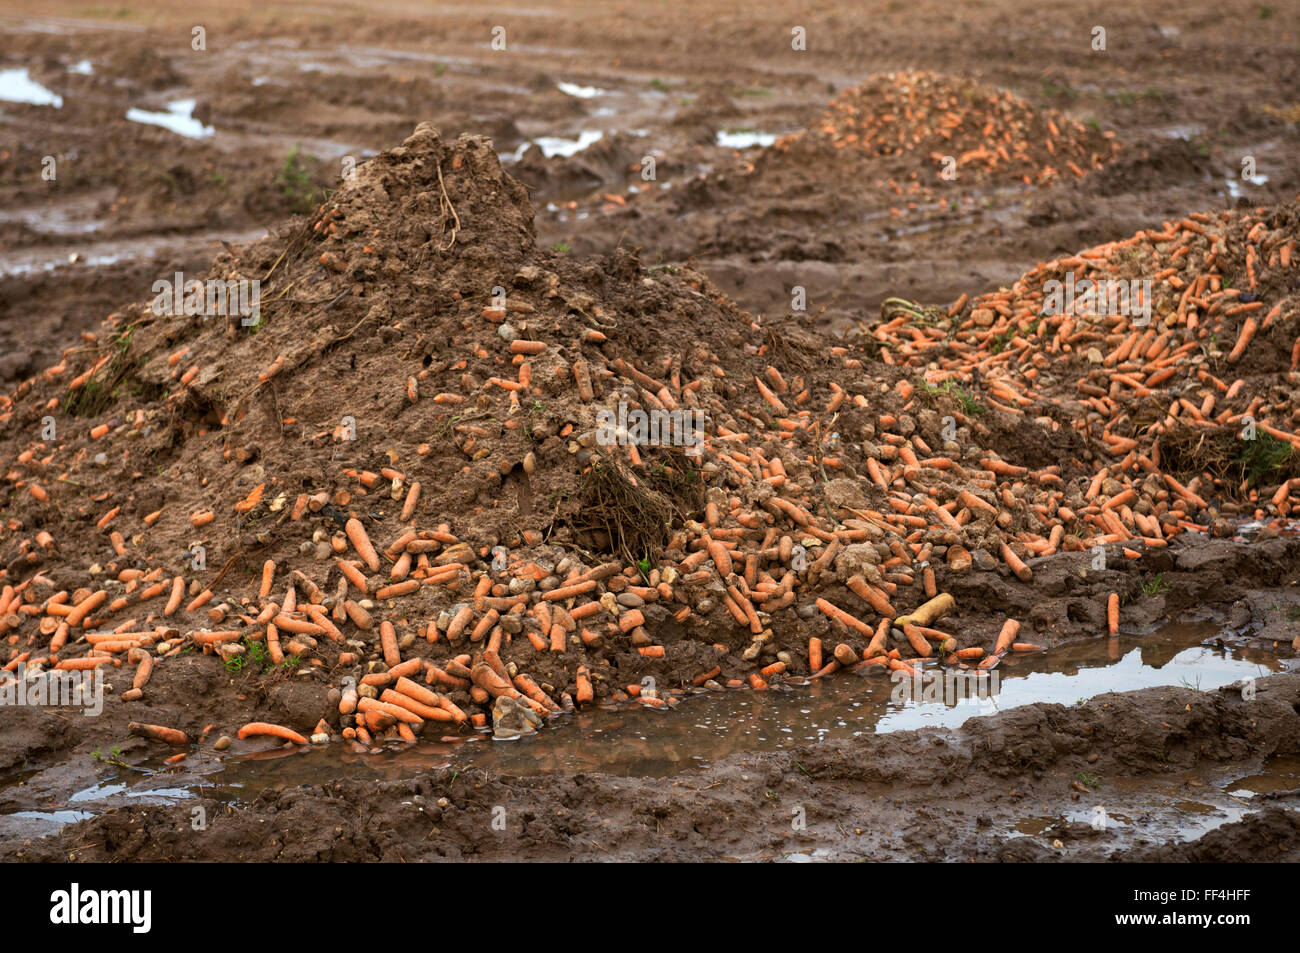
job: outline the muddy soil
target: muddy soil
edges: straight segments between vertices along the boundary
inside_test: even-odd
[[[781,860],[1144,861],[1285,862],[1300,859],[1300,674],[1260,678],[1247,702],[1239,686],[1208,693],[1180,687],[1101,695],[1074,706],[1038,704],[967,722],[961,729],[911,731],[796,747],[785,753],[738,756],[672,778],[616,777],[599,773],[518,776],[440,766],[406,770],[401,780],[287,782],[313,776],[287,769],[285,781],[253,795],[214,797],[199,785],[173,803],[122,807],[69,825],[56,835],[7,844],[10,857],[43,860],[411,861],[416,860]],[[156,775],[148,781],[157,800],[176,794],[177,782]]]
[[[63,106],[0,102],[0,324],[7,380],[49,363],[56,329],[91,330],[102,316],[106,282],[137,282],[83,247],[79,263],[67,262],[80,244],[151,238],[134,256],[163,275],[201,234],[223,228],[231,238],[265,229],[337,183],[345,167],[401,140],[419,121],[432,121],[449,138],[466,131],[490,136],[503,156],[521,155],[518,174],[539,205],[539,241],[585,254],[638,245],[649,264],[694,260],[742,306],[760,315],[791,315],[791,288],[802,286],[814,325],[839,329],[876,316],[888,296],[939,302],[1006,284],[1035,263],[1194,210],[1287,199],[1300,189],[1296,12],[1285,7],[1200,2],[1172,11],[1146,2],[1107,11],[1108,49],[1096,52],[1071,3],[987,4],[958,16],[940,5],[892,3],[871,12],[831,7],[807,18],[807,50],[792,51],[790,13],[780,4],[649,12],[632,3],[588,5],[558,2],[496,18],[459,8],[418,15],[401,10],[359,13],[343,4],[272,14],[253,5],[153,4],[95,21],[75,4],[54,4],[35,18],[23,4],[0,4],[6,35],[0,69],[27,69]],[[1037,108],[1055,109],[1115,137],[1122,154],[1096,175],[1034,189],[955,178],[930,201],[906,203],[878,182],[922,167],[890,159],[840,181],[827,180],[823,164],[785,163],[758,189],[747,171],[762,144],[813,125],[836,93],[885,71],[934,69],[1005,88]],[[198,140],[125,118],[131,108],[159,114],[192,99],[191,115],[212,134]],[[31,291],[15,270],[58,270],[36,314],[23,306]],[[206,50],[193,50],[192,20],[208,17]],[[493,26],[505,27],[506,50],[492,49]],[[57,179],[41,178],[46,156],[56,158]],[[1242,158],[1253,158],[1256,178],[1242,180]],[[654,180],[644,178],[646,157],[655,159]]]

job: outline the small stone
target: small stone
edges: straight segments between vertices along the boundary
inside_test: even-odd
[[[214,749],[220,751],[228,749],[232,745],[232,740],[229,736],[223,735],[214,744]]]

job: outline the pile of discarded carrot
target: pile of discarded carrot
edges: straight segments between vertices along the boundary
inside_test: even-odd
[[[1110,134],[1093,129],[1056,110],[1036,108],[1014,94],[965,79],[921,71],[881,74],[839,93],[813,128],[780,138],[774,145],[778,151],[822,145],[850,157],[885,157],[915,154],[926,163],[904,183],[889,181],[896,194],[917,197],[930,194],[938,176],[951,181],[995,181],[1036,185],[1083,177],[1111,159],[1118,147]]]
[[[847,670],[885,674],[941,666],[988,671],[1009,653],[1039,649],[1010,618],[994,637],[962,631],[948,584],[977,569],[1032,582],[1037,561],[1059,552],[1098,548],[1121,565],[1187,531],[1232,533],[1231,516],[1284,520],[1300,502],[1300,478],[1238,480],[1168,471],[1162,441],[1183,428],[1257,427],[1258,438],[1298,446],[1295,396],[1298,324],[1295,207],[1282,208],[1198,216],[1038,267],[1009,289],[941,309],[894,302],[888,319],[833,348],[823,367],[793,363],[758,319],[730,307],[697,276],[635,273],[639,286],[728,322],[716,340],[636,351],[637,334],[536,253],[518,268],[505,299],[462,303],[446,333],[447,360],[394,357],[377,406],[415,408],[443,435],[435,442],[352,442],[334,414],[347,396],[312,418],[326,384],[307,362],[314,344],[294,350],[302,329],[272,324],[244,340],[198,322],[175,328],[139,354],[139,366],[170,384],[40,436],[41,419],[111,369],[128,325],[133,348],[154,329],[127,312],[109,320],[110,341],[89,341],[0,401],[0,424],[23,433],[5,443],[6,564],[0,610],[8,674],[95,669],[132,672],[120,702],[144,707],[171,666],[224,665],[236,675],[250,661],[321,684],[321,716],[314,724],[245,723],[238,734],[300,744],[342,738],[364,746],[413,741],[424,731],[487,728],[502,697],[545,718],[596,703],[668,708],[690,691],[770,687]],[[280,395],[303,436],[248,451],[240,404],[224,409],[219,443],[198,426],[176,439],[223,475],[207,482],[153,474],[138,450],[149,428],[164,428],[193,389],[215,378],[234,391]],[[618,491],[622,509],[603,515],[631,534],[641,505],[663,531],[654,550],[622,552],[611,535],[562,531],[552,513],[520,509],[504,533],[480,529],[495,507],[513,507],[524,476],[591,512],[593,480]],[[382,155],[365,175],[390,175],[384,190],[344,187],[313,220],[317,252],[295,267],[325,283],[323,300],[347,285],[349,264],[383,256],[382,236],[348,229],[359,203],[401,184]],[[1128,275],[1133,268],[1155,281],[1150,327],[1072,306],[1044,314],[1045,282],[1063,274]],[[224,565],[203,569],[149,545],[165,529],[198,542],[241,541]],[[185,501],[142,512],[136,489],[92,481],[106,457],[124,460],[125,480],[144,489],[167,477]],[[432,475],[449,465],[493,497],[490,506],[448,507]],[[1059,463],[1032,466],[1003,458],[997,434],[1017,427],[1030,435],[1022,452],[1042,455],[1035,441],[1059,441]],[[298,456],[347,452],[357,460],[290,483]],[[455,200],[463,155],[449,148],[429,161]],[[650,439],[629,414],[673,420],[684,447]],[[140,722],[133,731],[172,744],[190,743],[185,730]],[[40,527],[59,514],[96,542],[90,547]],[[1111,636],[1120,628],[1118,593],[1097,607]],[[673,488],[694,488],[693,503],[654,509]],[[388,318],[389,339],[402,338],[403,319]]]

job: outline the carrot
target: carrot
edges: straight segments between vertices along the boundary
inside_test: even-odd
[[[894,618],[897,614],[887,598],[878,590],[861,577],[856,575],[849,578],[846,583],[848,588],[865,601],[869,603],[878,614],[890,618]]]
[[[930,657],[933,651],[925,637],[916,627],[910,623],[903,624],[903,631],[905,636],[915,652],[920,656],[924,658]]]
[[[411,483],[399,517],[400,522],[406,522],[411,519],[419,500],[421,492],[421,484],[418,480]]]
[[[1229,364],[1237,361],[1242,355],[1254,336],[1258,328],[1258,323],[1253,317],[1249,316],[1244,319],[1237,340],[1227,357]]]
[[[236,734],[241,740],[254,736],[266,736],[275,737],[301,745],[308,745],[308,740],[300,734],[288,728],[276,724],[261,722],[250,722],[241,727]]]
[[[1119,597],[1117,593],[1112,593],[1108,596],[1107,605],[1107,612],[1108,632],[1111,637],[1117,636],[1119,624]]]
[[[1020,622],[1014,619],[1007,619],[1004,624],[995,642],[993,653],[995,655],[1000,655],[1004,653],[1009,649],[1020,629]]]
[[[387,619],[380,623],[380,636],[383,656],[385,663],[391,668],[401,663],[394,626]]]
[[[479,663],[471,669],[472,681],[494,697],[505,695],[512,698],[519,697],[520,693],[512,686],[508,680],[498,673],[489,665],[485,663]]]
[[[385,689],[380,693],[381,702],[404,709],[426,721],[453,721],[453,714],[437,705],[429,705],[406,694],[390,689]]]
[[[868,638],[874,635],[873,630],[854,616],[834,605],[823,598],[818,598],[815,603],[816,607],[827,616],[838,621]]]
[[[728,550],[720,542],[706,537],[706,547],[709,557],[713,560],[718,573],[724,580],[732,574],[734,567]]]
[[[928,626],[955,608],[955,600],[951,594],[943,593],[932,598],[911,613],[899,616],[894,621],[895,626],[910,623],[921,626]]]
[[[116,665],[120,663],[110,657],[97,658],[86,657],[82,658],[61,660],[54,666],[58,670],[69,671],[92,670],[103,664]]]
[[[577,671],[576,680],[576,692],[575,699],[579,705],[590,704],[594,698],[594,693],[592,684],[586,666],[580,666]]]
[[[349,519],[345,525],[345,534],[363,561],[372,572],[378,572],[380,564],[379,557],[372,544],[361,521],[354,517]]]
[[[365,697],[361,697],[357,705],[357,710],[363,713],[371,713],[381,716],[387,715],[396,720],[419,727],[423,725],[424,719],[409,708],[400,705]]]
[[[186,745],[190,742],[185,732],[178,729],[151,724],[132,722],[128,726],[128,732],[133,735],[159,741],[176,746]]]
[[[75,627],[81,625],[89,614],[101,605],[107,600],[107,591],[102,589],[93,593],[75,606],[68,615],[65,620],[70,627]]]
[[[265,599],[269,596],[273,586],[276,567],[274,560],[268,559],[264,563],[262,571],[259,593],[259,598]]]
[[[548,601],[559,601],[594,590],[600,584],[596,581],[589,580],[571,585],[557,588],[544,593],[542,598]]]
[[[1004,540],[1001,545],[1000,551],[1004,561],[1012,570],[1015,575],[1023,582],[1031,582],[1033,576],[1032,571],[1011,549]]]

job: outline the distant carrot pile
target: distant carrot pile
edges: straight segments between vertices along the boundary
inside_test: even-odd
[[[963,79],[924,72],[879,74],[861,85],[844,90],[830,103],[826,113],[810,130],[777,140],[777,150],[789,149],[794,143],[813,144],[821,142],[850,156],[883,157],[913,154],[926,159],[932,174],[920,177],[927,183],[948,168],[957,181],[990,179],[1039,185],[1063,178],[1080,178],[1109,161],[1117,147],[1108,136],[1054,110],[1037,108],[1008,92]],[[923,188],[921,181],[911,187]]]
[[[175,665],[245,665],[323,673],[319,721],[287,725],[256,719],[231,730],[298,744],[341,737],[365,746],[490,725],[494,701],[505,697],[546,717],[595,703],[671,707],[683,693],[855,671],[915,671],[920,664],[991,669],[1005,653],[1040,649],[1012,618],[995,636],[940,627],[959,607],[945,589],[955,576],[983,568],[1032,582],[1036,558],[1100,545],[1121,560],[1230,514],[1276,520],[1300,507],[1300,482],[1267,467],[1245,484],[1162,469],[1161,440],[1185,427],[1236,427],[1250,414],[1265,437],[1296,446],[1297,279],[1295,207],[1193,218],[1039,267],[1009,289],[944,309],[894,302],[888,319],[822,354],[807,354],[725,301],[697,275],[645,271],[624,257],[593,268],[533,248],[510,183],[475,139],[445,145],[424,126],[403,147],[370,160],[306,226],[248,251],[274,296],[311,294],[295,319],[270,314],[255,334],[221,321],[153,318],[132,307],[0,402],[5,478],[0,636],[9,643],[5,671],[131,667],[132,687],[111,704],[149,705]],[[1043,316],[1042,283],[1065,272],[1149,276],[1156,282],[1152,326],[1073,312]],[[701,412],[700,450],[600,438],[599,411]],[[186,725],[137,725],[142,736],[185,745],[213,720],[198,698]],[[389,306],[385,296],[421,283],[428,300]],[[363,286],[368,293],[343,319],[330,309]],[[1056,462],[1030,464],[1043,446],[1059,437]],[[1097,611],[1118,632],[1118,601]],[[208,566],[195,569],[191,548],[208,547]],[[253,265],[223,257],[222,273]]]

